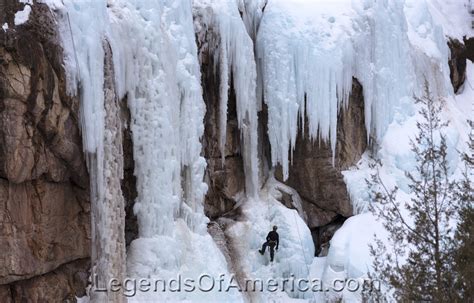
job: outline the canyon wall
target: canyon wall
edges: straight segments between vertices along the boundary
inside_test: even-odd
[[[91,237],[91,222],[89,177],[83,152],[79,118],[79,98],[68,96],[66,89],[66,74],[63,63],[64,58],[53,14],[46,5],[34,4],[28,22],[15,26],[15,13],[25,6],[14,0],[0,0],[0,25],[8,24],[9,30],[0,30],[0,245],[0,297],[3,302],[61,302],[83,296],[90,273]],[[337,143],[334,158],[329,145],[300,134],[297,139],[287,180],[283,180],[280,166],[275,169],[277,179],[295,189],[303,199],[303,208],[308,216],[307,224],[311,228],[316,246],[321,251],[344,220],[354,214],[341,171],[357,163],[369,142],[365,128],[363,88],[357,79],[353,78],[351,95],[347,106],[341,109],[338,116]],[[205,133],[202,139],[204,156],[207,161],[205,180],[209,187],[205,200],[205,214],[213,220],[230,213],[236,203],[236,195],[244,191],[245,185],[241,137],[238,127],[234,88],[230,88],[227,116],[227,133],[223,160],[219,148],[219,94],[220,76],[215,67],[216,59],[208,45],[202,43],[199,47],[204,98],[206,104]],[[138,236],[138,228],[132,206],[137,195],[134,167],[132,134],[128,126],[131,120],[126,98],[120,101],[112,97],[116,103],[113,112],[121,118],[121,134],[115,133],[120,138],[123,152],[123,178],[121,184],[114,184],[117,191],[123,193],[126,214],[125,235],[127,245]],[[458,92],[465,82],[466,61],[474,58],[474,41],[468,39],[463,41],[451,40],[448,45],[451,49],[450,68],[453,87]],[[266,105],[259,113],[259,147],[262,182],[268,177],[270,147],[267,135]],[[216,34],[209,28],[207,41]],[[108,86],[113,85],[110,76]],[[109,69],[112,64],[109,56]]]

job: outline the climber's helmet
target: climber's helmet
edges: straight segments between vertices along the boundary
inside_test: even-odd
[[[276,226],[277,225],[273,226],[273,231],[275,231],[279,228]]]

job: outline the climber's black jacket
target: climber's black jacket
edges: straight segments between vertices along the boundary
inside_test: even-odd
[[[276,242],[276,247],[278,250],[279,240],[279,236],[277,232],[275,231],[270,231],[267,236],[266,239],[269,244],[272,242]]]

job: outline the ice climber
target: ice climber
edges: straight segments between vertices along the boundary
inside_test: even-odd
[[[262,245],[262,249],[260,250],[259,251],[262,256],[265,252],[266,248],[268,245],[270,248],[270,261],[273,262],[274,256],[274,249],[278,250],[279,242],[279,235],[277,232],[277,226],[273,226],[273,230],[269,232],[266,238],[266,242]]]

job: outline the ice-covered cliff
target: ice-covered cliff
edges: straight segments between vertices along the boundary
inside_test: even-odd
[[[91,217],[91,281],[103,285],[112,278],[131,279],[169,280],[178,277],[197,279],[204,273],[216,278],[223,274],[223,283],[232,283],[232,273],[241,287],[246,279],[321,279],[326,286],[335,278],[365,278],[370,261],[367,243],[382,229],[367,210],[369,200],[365,180],[370,174],[369,164],[374,157],[381,161],[384,181],[402,188],[400,195],[410,196],[403,171],[413,169],[414,162],[408,143],[419,115],[412,96],[420,94],[426,80],[435,95],[447,99],[442,118],[450,122],[448,138],[451,173],[456,178],[459,161],[456,150],[464,150],[469,130],[466,121],[472,114],[474,68],[470,61],[474,56],[467,40],[472,36],[471,17],[463,1],[419,0],[158,0],[39,0],[19,2],[17,15],[21,21],[10,20],[1,29],[6,33],[28,26],[36,17],[36,7],[48,8],[54,17],[62,57],[64,94],[80,98],[79,118],[84,155],[90,177]],[[288,289],[276,292],[202,291],[140,291],[128,298],[121,292],[97,292],[93,284],[86,299],[95,302],[256,302],[325,301],[341,296],[347,301],[360,301],[359,293],[307,292]],[[274,265],[256,252],[273,224],[278,225],[282,240]],[[136,215],[138,231],[130,227]]]

